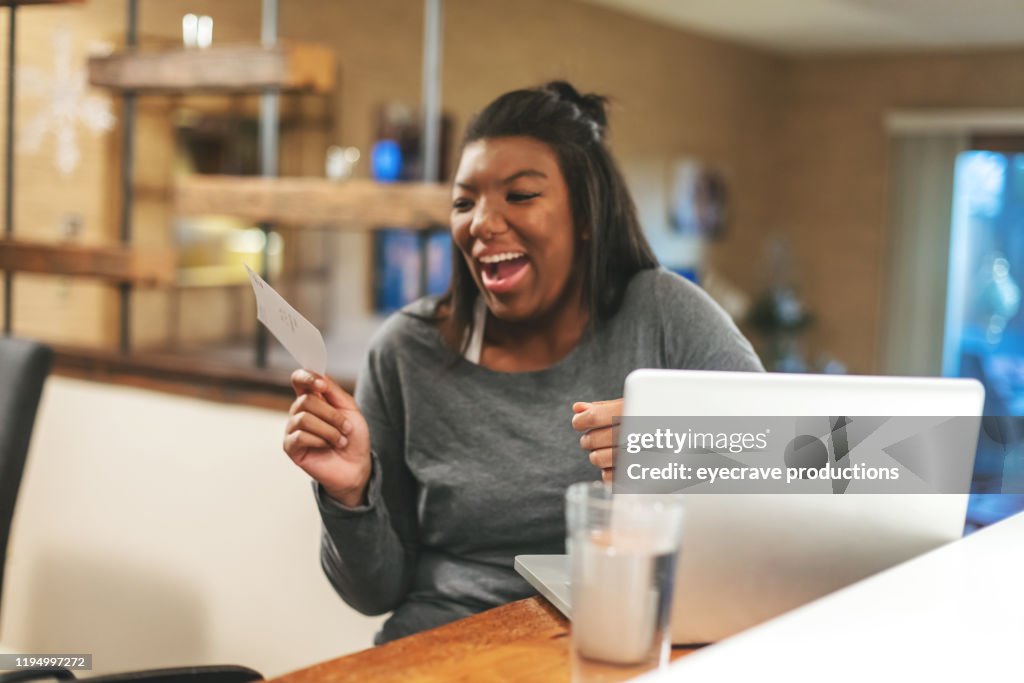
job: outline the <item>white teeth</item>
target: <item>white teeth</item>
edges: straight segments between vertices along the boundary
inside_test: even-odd
[[[482,256],[478,259],[481,263],[488,264],[511,260],[524,256],[524,254],[520,252],[505,252],[505,253],[486,255]]]

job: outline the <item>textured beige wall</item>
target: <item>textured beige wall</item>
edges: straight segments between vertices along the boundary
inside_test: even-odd
[[[565,1],[523,0],[512,13],[504,0],[450,0],[445,4],[443,102],[456,121],[456,140],[471,114],[497,93],[557,77],[570,78],[583,89],[612,94],[612,142],[635,195],[644,224],[655,234],[664,229],[669,163],[681,157],[695,157],[721,167],[730,183],[734,219],[727,239],[708,248],[709,262],[751,296],[765,284],[764,247],[769,234],[792,239],[796,282],[820,321],[807,337],[809,354],[833,354],[858,372],[876,371],[880,357],[887,176],[884,112],[893,108],[1022,106],[1024,50],[873,56],[781,57],[659,25],[596,6]],[[335,119],[316,144],[353,144],[368,151],[377,107],[388,100],[418,103],[421,77],[422,8],[419,0],[293,0],[282,4],[280,31],[285,38],[329,43],[336,52],[340,78],[331,103]],[[56,239],[63,216],[72,211],[84,217],[84,240],[101,241],[116,236],[117,135],[93,136],[81,133],[83,164],[72,178],[60,178],[53,169],[51,146],[34,155],[18,154],[18,231]],[[18,276],[16,328],[22,333],[92,345],[113,344],[117,322],[117,300],[108,288],[86,282]],[[82,59],[91,41],[120,41],[125,11],[121,0],[94,0],[80,7],[24,9],[20,12],[20,62],[49,70],[51,31],[64,24],[74,30],[76,55]],[[257,39],[259,4],[253,0],[151,0],[140,3],[142,40],[175,40],[181,15],[188,11],[213,15],[217,42]],[[140,341],[158,342],[167,336],[173,315],[183,316],[197,337],[216,337],[239,329],[222,325],[238,302],[232,292],[196,292],[181,303],[177,315],[168,297],[150,293],[135,298],[136,334]],[[331,259],[346,266],[331,283],[333,319],[362,310],[369,299],[366,236],[344,236]],[[156,114],[141,122],[136,161],[141,181],[167,182],[167,128]],[[170,241],[169,212],[160,199],[141,199],[136,210],[138,242],[158,244]],[[288,171],[319,173],[320,163],[304,145],[305,162],[287,165]],[[38,102],[18,98],[19,120],[38,109]]]
[[[798,280],[808,304],[819,315],[819,324],[808,334],[809,349],[834,355],[859,372],[878,372],[881,366],[886,287],[884,272],[888,244],[886,202],[888,187],[888,140],[884,127],[884,114],[891,109],[1024,107],[1024,50],[948,54],[915,54],[806,58],[787,62],[779,93],[784,104],[779,131],[772,148],[778,161],[777,172],[769,179],[778,190],[769,208],[769,224],[792,239]]]
[[[82,164],[75,173],[65,178],[55,170],[55,135],[49,133],[38,153],[16,152],[14,221],[16,233],[40,239],[57,240],[62,238],[62,225],[69,216],[76,215],[82,222],[81,242],[100,243],[106,241],[115,229],[107,177],[110,161],[107,136],[93,134],[80,127],[77,132]],[[115,300],[107,288],[91,282],[75,282],[61,278],[18,275],[14,287],[14,326],[16,332],[30,336],[40,336],[56,342],[95,346],[107,345],[114,339],[116,320],[111,317]],[[89,46],[108,30],[111,15],[102,8],[123,4],[102,0],[87,8],[35,7],[21,9],[18,14],[17,63],[52,77],[54,71],[53,35],[57,29],[70,29],[75,37],[72,47],[73,63],[84,64]],[[16,100],[15,116],[23,128],[43,107],[47,97],[28,94],[29,83],[23,81]],[[0,11],[0,31],[4,37],[0,64],[6,73],[8,10]],[[5,110],[0,112],[0,125],[5,125]]]
[[[457,138],[470,115],[500,91],[567,77],[583,88],[613,95],[612,137],[647,224],[663,225],[669,160],[681,155],[695,155],[721,165],[733,181],[738,204],[735,240],[741,244],[752,239],[760,227],[757,180],[761,157],[751,151],[765,125],[777,61],[757,52],[661,26],[585,4],[531,0],[517,4],[515,13],[501,0],[451,0],[446,4],[443,85],[444,108],[455,117]],[[422,11],[419,0],[381,0],[371,3],[354,0],[296,0],[282,4],[280,31],[285,38],[329,43],[336,52],[341,77],[333,101],[335,122],[325,141],[368,148],[373,140],[376,108],[385,101],[419,102],[421,77]],[[113,239],[116,234],[117,135],[107,135],[84,151],[82,167],[65,185],[73,189],[53,201],[49,156],[19,157],[21,232],[48,235],[43,229],[67,210],[84,211],[91,239]],[[50,338],[112,345],[115,336],[117,307],[115,295],[101,286],[78,282],[64,286],[78,298],[62,305],[52,286],[30,281],[17,290],[16,327],[20,332]],[[81,7],[22,11],[20,25],[28,39],[18,42],[22,62],[46,65],[46,40],[56,25],[72,25],[82,60],[87,43],[97,40],[120,41],[123,30],[123,2],[97,0]],[[258,4],[252,0],[165,0],[140,3],[140,34],[143,41],[175,40],[184,12],[208,13],[215,18],[215,41],[255,40],[258,36]],[[140,121],[136,163],[140,184],[159,185],[168,182],[168,127],[149,103]],[[196,336],[216,336],[224,331],[222,311],[236,304],[230,293],[192,293],[179,304]],[[135,297],[135,336],[141,342],[159,342],[169,332],[174,303],[156,292]],[[352,297],[338,305],[368,301],[367,237],[341,239],[338,259],[350,264],[344,278]],[[169,214],[158,199],[140,197],[134,213],[139,244],[170,242]],[[725,262],[724,267],[743,279],[748,269]],[[306,166],[304,172],[319,172],[319,165]],[[46,211],[34,207],[43,198]]]
[[[521,11],[509,14],[502,2],[461,2],[447,4],[444,105],[458,113],[460,123],[490,98],[506,90],[555,78],[568,78],[582,89],[612,95],[611,142],[626,174],[646,228],[655,236],[665,231],[670,163],[683,157],[694,157],[719,167],[731,182],[735,221],[725,249],[718,249],[713,258],[725,273],[744,286],[750,281],[749,255],[754,253],[764,227],[762,183],[767,171],[761,143],[770,132],[776,104],[774,84],[780,75],[781,61],[764,53],[662,26],[600,8],[565,3],[525,2]],[[671,261],[676,255],[667,252],[663,257]],[[732,252],[735,258],[717,258]]]

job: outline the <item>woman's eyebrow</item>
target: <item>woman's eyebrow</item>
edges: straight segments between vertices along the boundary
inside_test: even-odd
[[[507,185],[522,177],[537,177],[546,179],[548,176],[544,173],[535,169],[523,169],[505,178],[501,182],[501,184]]]
[[[499,181],[498,184],[503,185],[507,185],[520,178],[527,177],[534,177],[546,179],[549,177],[544,173],[535,169],[523,169]],[[473,192],[477,192],[477,187],[474,183],[462,181],[457,181],[453,184],[459,188]]]

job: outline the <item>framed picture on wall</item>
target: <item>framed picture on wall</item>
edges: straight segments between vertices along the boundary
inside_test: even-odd
[[[682,159],[672,165],[670,176],[669,207],[669,224],[676,233],[711,240],[722,239],[726,233],[729,215],[729,194],[724,174],[717,169],[693,159]]]
[[[450,282],[452,263],[452,245],[450,235],[447,230],[434,230],[424,231],[405,229],[390,228],[374,231],[374,313],[385,314],[395,311],[425,295],[439,295],[447,291]]]

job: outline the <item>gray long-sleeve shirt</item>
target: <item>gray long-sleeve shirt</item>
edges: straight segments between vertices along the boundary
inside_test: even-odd
[[[762,370],[758,357],[725,313],[700,288],[659,268],[638,273],[630,283],[619,312],[560,361],[544,370],[518,373],[497,372],[461,359],[444,343],[435,324],[422,319],[432,314],[433,300],[421,300],[391,317],[375,337],[354,395],[369,425],[374,465],[364,507],[346,508],[314,486],[323,524],[321,563],[330,581],[347,604],[368,615],[395,611],[375,639],[378,644],[533,594],[532,588],[512,569],[515,554],[564,553],[564,491],[573,482],[599,479],[571,426],[572,402],[621,398],[626,374],[638,368]]]

